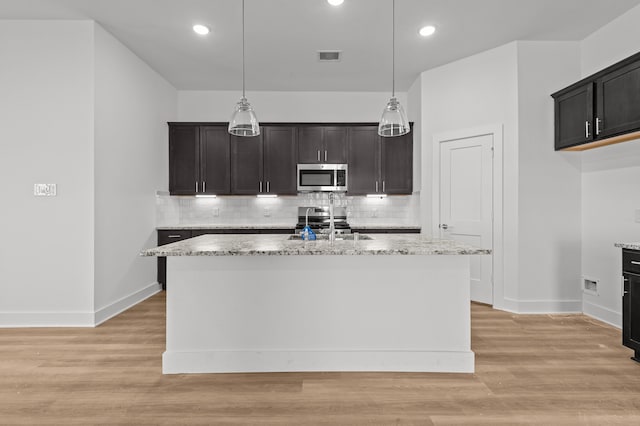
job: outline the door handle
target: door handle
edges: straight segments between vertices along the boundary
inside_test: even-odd
[[[440,227],[441,228],[445,230],[447,230],[449,228],[448,224],[441,224]]]
[[[206,181],[203,181],[202,183],[203,191],[201,192],[205,193],[206,191]]]
[[[320,150],[317,150],[317,161],[319,162],[321,161],[320,156]]]
[[[196,181],[195,184],[195,192],[198,193],[198,181]]]
[[[267,181],[266,186],[267,190],[265,191],[268,193],[270,193],[270,181]]]
[[[640,265],[640,262],[636,261],[631,261],[630,263],[634,265]]]
[[[383,180],[382,183],[382,192],[384,193],[386,192],[385,185],[385,180]]]
[[[263,191],[263,183],[264,182],[260,181],[259,188],[259,192],[262,193]]]
[[[585,135],[586,139],[588,139],[590,138],[590,134],[589,129],[590,125],[589,121],[585,121]]]
[[[325,150],[324,153],[324,161],[327,162],[327,150]]]
[[[601,131],[600,126],[602,123],[603,125],[603,120],[601,120],[598,118],[596,118],[596,135],[599,135]]]
[[[375,190],[377,194],[379,191],[379,184],[377,180],[375,183]]]

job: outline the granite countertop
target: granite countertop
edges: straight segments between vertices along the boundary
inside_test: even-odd
[[[372,235],[371,239],[355,241],[351,240],[337,240],[332,244],[326,240],[309,241],[295,240],[289,240],[289,235],[205,235],[145,250],[139,253],[143,256],[247,256],[270,255],[465,255],[490,254],[491,250],[478,248],[462,243],[450,240],[429,239],[421,234],[380,234]]]
[[[157,226],[156,230],[188,230],[211,229],[294,229],[296,224],[289,223],[285,224],[218,224],[182,225]],[[373,230],[380,229],[396,229],[400,230],[413,229],[420,230],[422,227],[415,225],[368,225],[352,224],[350,223],[351,228],[358,229],[369,229]]]
[[[636,242],[637,243],[615,243],[614,246],[617,247],[625,249],[636,250],[640,250],[640,243]]]

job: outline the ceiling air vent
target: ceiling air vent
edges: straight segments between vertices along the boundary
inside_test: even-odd
[[[335,62],[340,61],[341,53],[341,51],[318,51],[318,55],[319,61],[324,62]]]

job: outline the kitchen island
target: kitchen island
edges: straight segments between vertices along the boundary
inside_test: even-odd
[[[367,240],[308,241],[290,240],[288,235],[204,235],[141,252],[146,256],[167,256],[167,275],[172,284],[167,293],[167,344],[163,359],[163,373],[328,371],[474,372],[474,355],[470,347],[470,316],[469,255],[490,254],[489,250],[479,249],[451,241],[426,239],[420,234],[378,234]]]

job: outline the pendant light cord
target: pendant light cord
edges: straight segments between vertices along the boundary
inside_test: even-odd
[[[392,97],[395,97],[395,0],[393,0],[392,5]]]
[[[245,0],[242,0],[242,85],[243,99],[246,98],[245,93]]]

